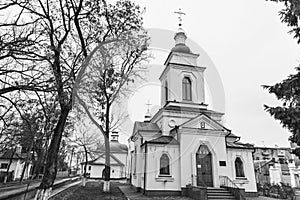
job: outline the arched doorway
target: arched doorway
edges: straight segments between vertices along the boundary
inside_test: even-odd
[[[212,155],[207,146],[205,145],[201,145],[196,153],[196,162],[197,180],[197,186],[212,187],[213,187],[213,183],[212,164]]]

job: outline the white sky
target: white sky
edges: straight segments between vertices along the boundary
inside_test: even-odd
[[[225,96],[225,107],[210,105],[210,109],[225,112],[225,126],[241,137],[241,141],[254,143],[258,146],[266,145],[272,147],[276,144],[280,146],[289,146],[288,139],[289,133],[267,113],[263,109],[263,105],[279,105],[275,97],[271,95],[260,86],[264,84],[268,85],[276,83],[282,80],[292,73],[299,62],[298,58],[300,51],[296,41],[288,32],[286,24],[281,23],[278,14],[281,6],[269,1],[259,0],[229,0],[225,1],[205,0],[136,0],[140,5],[146,7],[146,12],[144,16],[144,24],[146,28],[176,31],[178,27],[178,20],[174,12],[181,8],[186,14],[183,18],[183,27],[189,38],[203,49],[212,60],[221,78]],[[142,121],[147,108],[145,104],[150,99],[152,112],[160,103],[158,79],[160,73],[154,71],[157,81],[152,76],[148,83],[144,83],[139,91],[134,94],[128,101],[128,110],[132,121],[124,125],[132,128],[132,122],[137,120]],[[168,52],[155,50],[154,59],[151,63],[162,65]],[[125,142],[133,130],[129,128],[121,137],[121,141]],[[207,103],[211,103],[209,91],[206,91]],[[162,36],[162,41],[167,40],[173,42],[173,38],[166,38]],[[194,49],[190,46],[194,53],[199,53]],[[170,49],[175,44],[171,44]]]

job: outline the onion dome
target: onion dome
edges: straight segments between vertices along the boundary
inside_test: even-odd
[[[175,43],[175,47],[174,47],[170,50],[173,52],[188,53],[192,53],[190,49],[185,43],[185,42],[187,38],[186,34],[182,28],[180,27],[176,33],[174,37]]]

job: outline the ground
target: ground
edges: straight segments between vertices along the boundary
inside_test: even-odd
[[[102,191],[103,183],[99,183],[99,181],[93,181],[87,183],[86,187],[84,187],[79,184],[71,187],[65,190],[54,197],[51,198],[51,200],[79,200],[83,199],[88,200],[94,200],[99,199],[103,200],[107,199],[114,200],[129,200],[127,199],[134,200],[192,200],[191,198],[183,197],[165,196],[167,197],[151,197],[142,195],[142,193],[138,193],[133,190],[131,190],[128,184],[116,183],[111,183],[111,193],[105,193]],[[274,200],[276,199],[265,197],[259,197],[255,198],[247,198],[247,200]]]
[[[127,199],[119,189],[118,184],[114,183],[111,184],[111,192],[109,193],[105,193],[102,191],[103,185],[103,183],[99,183],[98,181],[95,181],[91,182],[87,182],[86,187],[81,186],[80,184],[75,186],[71,187],[52,198],[50,199],[53,200],[78,200],[82,199],[89,200],[94,200],[99,199],[103,200],[107,199],[114,200],[127,200]]]

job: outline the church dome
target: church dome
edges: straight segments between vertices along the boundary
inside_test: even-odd
[[[175,47],[174,47],[170,50],[173,52],[188,53],[191,53],[191,51],[189,47],[184,44],[176,44]]]
[[[128,151],[128,149],[127,145],[119,143],[118,141],[111,141],[110,144],[110,149],[111,153],[115,153],[126,152]],[[105,152],[105,145],[104,144],[102,145],[98,148],[98,151]]]
[[[175,47],[172,48],[171,51],[172,52],[189,53],[192,53],[190,49],[185,43],[185,42],[187,38],[185,31],[180,27],[177,32],[176,32],[174,37],[175,43]]]
[[[115,141],[111,141],[110,144],[110,150],[113,152],[117,152],[122,151],[120,152],[127,151],[128,151],[128,149],[127,145],[119,143],[120,142]]]

